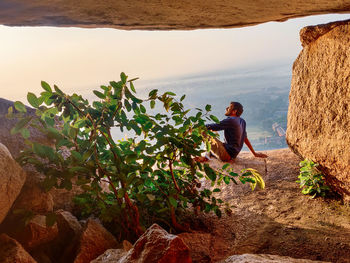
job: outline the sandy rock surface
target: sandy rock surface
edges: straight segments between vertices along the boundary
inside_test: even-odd
[[[225,186],[216,196],[229,203],[232,207],[232,215],[224,214],[220,220],[213,214],[200,214],[196,217],[190,215],[191,227],[197,232],[185,234],[184,242],[198,255],[202,254],[198,261],[194,258],[193,262],[215,262],[223,260],[232,255],[248,253],[253,254],[270,254],[297,258],[335,262],[350,262],[350,207],[341,205],[338,201],[318,199],[312,199],[301,194],[299,186],[296,182],[299,171],[299,158],[288,149],[283,149],[264,152],[269,156],[266,161],[266,167],[263,159],[254,158],[251,153],[245,152],[240,153],[237,162],[248,166],[255,163],[260,163],[260,172],[264,173],[263,177],[267,186],[264,190],[258,189],[252,192],[248,185],[233,185]],[[223,163],[213,160],[212,166],[221,167]]]
[[[242,255],[237,255],[231,256],[226,259],[222,261],[219,262],[222,263],[314,263],[312,262],[317,263],[326,262],[324,261],[315,261],[303,259],[296,259],[289,257],[275,255],[261,254],[257,255],[249,254],[244,254]]]
[[[328,174],[327,180],[350,202],[350,153],[349,149],[350,141],[350,54],[349,44],[350,40],[350,21],[345,21],[305,28],[301,32],[301,37],[305,46],[294,63],[288,114],[287,141],[293,151],[320,164],[324,172]]]
[[[62,0],[38,0],[34,1],[20,0],[1,0],[0,5],[0,24],[16,26],[22,25],[31,26],[58,26],[93,27],[109,27],[127,29],[145,29],[149,30],[182,29],[242,27],[270,21],[283,21],[295,17],[328,13],[349,12],[350,0],[318,0],[317,2],[310,0],[270,0],[258,1],[254,0],[236,1],[225,0],[209,1],[194,0],[190,1],[154,0],[143,1],[131,0],[106,0],[102,1],[88,0],[83,1],[73,0],[68,1]]]
[[[6,216],[13,203],[19,194],[24,183],[26,178],[26,173],[22,169],[15,161],[8,150],[4,145],[0,143],[0,224]]]
[[[36,263],[36,262],[23,248],[17,241],[11,238],[5,234],[1,234],[0,237],[0,262],[5,263]]]

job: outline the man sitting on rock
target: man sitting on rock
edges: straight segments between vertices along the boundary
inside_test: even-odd
[[[224,130],[225,143],[223,143],[219,140],[215,138],[211,140],[211,150],[221,161],[226,162],[234,161],[236,157],[239,153],[243,146],[244,142],[255,157],[267,158],[267,155],[260,153],[255,152],[250,142],[247,137],[246,128],[246,124],[245,120],[240,117],[243,112],[243,106],[238,102],[231,102],[229,106],[226,109],[225,115],[228,117],[217,124],[210,124],[206,125],[207,129],[213,131],[217,131]],[[205,162],[210,159],[207,157],[199,157],[196,161]]]

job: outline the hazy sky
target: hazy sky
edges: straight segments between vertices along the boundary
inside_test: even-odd
[[[94,29],[33,27],[10,27],[0,26],[0,97],[15,100],[24,100],[28,91],[37,93],[41,91],[40,84],[41,80],[56,84],[65,91],[80,90],[106,83],[110,80],[118,80],[121,70],[133,77],[139,77],[143,80],[179,76],[189,74],[246,67],[271,63],[292,63],[300,51],[299,31],[303,26],[341,20],[350,18],[350,15],[324,15],[291,20],[282,23],[276,22],[265,23],[257,26],[234,29],[203,30],[187,31],[125,31],[113,29]]]

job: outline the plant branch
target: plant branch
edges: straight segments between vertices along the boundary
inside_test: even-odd
[[[173,182],[174,182],[174,185],[177,191],[179,192],[181,191],[176,181],[173,170],[172,165],[173,162],[170,160],[169,161],[169,167]]]

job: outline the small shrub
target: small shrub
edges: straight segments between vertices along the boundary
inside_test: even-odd
[[[28,93],[27,100],[36,110],[37,118],[25,115],[26,109],[21,102],[15,102],[14,108],[9,108],[8,117],[20,119],[11,134],[22,134],[30,148],[22,152],[18,160],[22,165],[31,164],[46,176],[42,184],[47,191],[54,187],[70,190],[73,183],[80,186],[85,192],[74,199],[81,208],[81,215],[87,217],[92,214],[98,217],[105,223],[113,226],[113,231],[119,238],[132,240],[142,234],[147,227],[156,222],[176,231],[184,230],[178,215],[189,207],[196,207],[205,212],[213,212],[220,217],[222,200],[216,198],[211,194],[220,190],[199,189],[200,182],[203,177],[211,181],[213,186],[223,181],[228,184],[236,178],[242,183],[262,186],[261,177],[253,170],[245,170],[241,176],[228,171],[228,175],[214,170],[207,164],[202,164],[194,161],[194,157],[200,156],[203,151],[203,145],[210,147],[209,138],[216,135],[205,128],[205,120],[218,121],[216,117],[210,114],[210,105],[195,111],[187,109],[183,106],[184,94],[179,100],[173,92],[158,94],[158,90],[152,90],[147,97],[143,99],[136,97],[136,91],[133,83],[135,79],[129,80],[123,72],[119,82],[112,81],[107,85],[93,91],[98,98],[91,103],[78,94],[69,95],[60,90],[56,85],[52,86],[42,81],[43,92],[38,97],[32,93]],[[31,141],[28,127],[35,127],[54,140],[55,145],[51,147]],[[116,140],[112,135],[112,129],[134,131],[135,136],[122,141]],[[104,191],[101,187],[102,182],[109,184],[109,191]],[[154,109],[156,104],[161,106],[163,112],[157,113]],[[203,136],[205,131],[210,136]],[[69,153],[64,155],[64,149]]]
[[[329,191],[330,189],[326,184],[325,186],[324,175],[316,168],[318,164],[313,162],[313,161],[306,159],[305,160],[300,162],[300,173],[298,177],[300,179],[296,181],[296,182],[300,184],[300,188],[303,188],[302,193],[306,195],[311,195],[311,198],[315,198],[317,196],[325,197]]]

